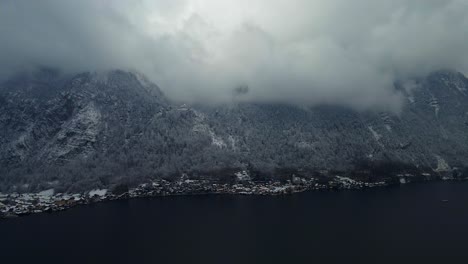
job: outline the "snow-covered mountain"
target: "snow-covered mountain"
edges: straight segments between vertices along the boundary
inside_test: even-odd
[[[138,74],[118,70],[105,73],[84,73],[76,75],[64,75],[52,69],[42,69],[32,73],[18,74],[0,85],[0,191],[34,191],[53,187],[66,191],[101,188],[124,182],[134,184],[153,178],[172,178],[181,176],[223,178],[241,171],[249,171],[257,178],[277,177],[283,173],[329,171],[363,171],[385,163],[392,170],[409,169],[431,170],[436,172],[468,167],[468,81],[462,74],[450,71],[436,72],[423,79],[414,80],[410,83],[397,83],[394,89],[398,89],[406,96],[405,109],[399,114],[380,112],[358,112],[336,106],[299,107],[290,105],[243,103],[233,103],[227,106],[212,106],[182,105],[169,101],[157,86]]]

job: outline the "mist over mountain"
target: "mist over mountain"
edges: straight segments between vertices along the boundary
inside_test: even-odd
[[[415,170],[439,172],[468,167],[468,80],[461,73],[450,71],[436,71],[425,77],[395,84],[394,89],[405,97],[400,114],[380,111],[357,111],[338,105],[324,105],[309,107],[278,103],[250,103],[234,99],[229,105],[183,104],[168,99],[158,86],[140,74],[121,70],[69,74],[48,68],[41,69],[16,75],[0,84],[0,190],[5,192],[18,191],[35,191],[52,188],[65,192],[81,191],[112,186],[123,183],[131,185],[154,179],[177,179],[184,175],[194,178],[226,179],[243,170],[250,171],[258,180],[279,177],[285,169],[288,175],[294,173],[313,173],[324,170],[340,172],[365,170],[379,163],[402,164]],[[237,93],[242,93],[247,88],[241,87]]]
[[[353,1],[339,0],[324,1],[318,0],[258,0],[253,2],[245,0],[172,0],[104,1],[86,0],[79,1],[45,0],[41,1],[3,0],[0,4],[0,34],[2,38],[0,49],[0,73],[4,79],[19,71],[43,65],[59,68],[70,74],[97,70],[120,69],[141,72],[160,87],[171,100],[205,104],[217,104],[232,101],[232,90],[241,85],[247,85],[250,91],[237,99],[245,102],[278,103],[313,106],[326,104],[350,107],[359,111],[372,110],[399,113],[405,106],[405,94],[393,88],[394,82],[423,77],[440,69],[455,69],[464,73],[468,72],[466,45],[468,41],[468,4],[462,0],[399,0],[391,1],[357,0]]]

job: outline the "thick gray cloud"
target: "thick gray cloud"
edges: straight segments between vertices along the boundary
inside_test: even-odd
[[[169,96],[181,100],[220,102],[231,100],[235,86],[248,84],[250,92],[242,95],[243,100],[288,102],[302,104],[338,104],[359,109],[399,110],[401,106],[401,96],[392,89],[394,80],[423,75],[445,67],[468,72],[468,3],[463,0],[256,0],[144,0],[137,1],[89,0],[45,0],[37,1],[15,0],[0,0],[0,72],[4,75],[21,68],[39,65],[59,67],[69,71],[102,70],[113,68],[132,69],[143,73],[160,85]]]

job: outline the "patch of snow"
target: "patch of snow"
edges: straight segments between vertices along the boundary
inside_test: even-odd
[[[82,82],[82,78],[80,77],[78,77],[72,80],[72,84],[75,85],[80,84]]]
[[[73,195],[72,196],[75,201],[78,201],[82,199],[80,194],[75,194]]]
[[[178,111],[188,111],[189,109],[187,105],[185,104],[181,104],[183,105],[179,106]]]
[[[435,171],[439,172],[448,171],[450,170],[450,168],[448,164],[441,156],[437,155],[435,155],[435,156],[437,160],[437,167]]]
[[[18,138],[18,139],[11,142],[11,147],[12,149],[15,153],[21,160],[24,160],[28,152],[30,147],[28,143],[32,140],[32,129],[34,125],[32,124],[30,125],[29,125],[25,132],[21,133]]]
[[[430,100],[429,104],[433,109],[434,107],[435,116],[438,117],[439,115],[440,110],[440,106],[438,102],[437,98],[432,95],[431,102]]]
[[[288,187],[282,186],[280,187],[274,187],[273,191],[271,192],[276,193],[278,193],[283,192],[288,189],[286,188]]]
[[[45,148],[50,151],[49,156],[54,159],[58,159],[63,157],[74,150],[81,147],[85,146],[90,142],[94,142],[97,140],[97,136],[99,132],[99,126],[101,119],[101,112],[95,107],[94,103],[90,103],[75,116],[74,118],[63,125],[61,130],[57,135],[55,140],[60,143],[52,142],[49,144],[53,147],[50,149]],[[74,136],[69,136],[70,132],[74,132]]]
[[[467,90],[466,87],[462,86],[461,86],[457,84],[456,87],[458,90],[464,94],[465,94]]]
[[[250,181],[251,179],[251,178],[248,172],[246,171],[239,171],[241,172],[236,172],[235,175],[239,181]]]
[[[227,146],[227,145],[221,137],[218,137],[210,128],[209,134],[211,137],[212,141],[212,145],[214,145],[220,148],[226,148]]]
[[[143,75],[137,72],[133,72],[134,76],[136,76],[137,79],[140,84],[145,88],[150,88],[152,85],[152,83]]]
[[[195,123],[192,129],[194,132],[203,133],[211,137],[212,145],[213,145],[220,148],[227,148],[227,145],[222,138],[216,135],[209,126],[205,123],[205,119],[206,119],[205,115],[199,112],[194,110],[195,118]]]
[[[376,141],[381,141],[379,140],[383,137],[378,133],[376,132],[372,126],[368,126],[369,131],[371,132],[373,136]]]
[[[91,191],[90,190],[89,195],[90,197],[97,196],[102,197],[106,195],[108,191],[107,189],[96,189]]]
[[[60,182],[57,180],[53,181],[49,181],[46,183],[50,186],[55,186],[59,184]]]
[[[445,128],[441,126],[439,129],[440,132],[443,139],[449,139],[449,134],[447,130]]]
[[[461,80],[457,74],[455,74],[451,73],[443,77],[442,80],[447,87],[451,87],[456,89],[463,94],[466,94],[467,90],[465,83]]]
[[[32,198],[31,194],[27,193],[25,194],[23,194],[21,195],[23,200],[29,201],[27,200],[32,200]],[[51,196],[46,196],[49,197]]]
[[[352,179],[347,177],[337,176],[336,177],[341,183],[350,184],[354,184],[358,183],[356,181]]]
[[[55,192],[54,189],[49,189],[38,193],[38,196],[46,197],[50,197],[54,195]]]
[[[309,143],[311,142],[303,141],[301,141],[295,144],[297,148],[302,149],[311,149],[313,148],[313,144]]]
[[[462,84],[457,82],[457,83],[454,84],[457,89],[462,93],[465,94],[467,90],[465,86]]]
[[[205,122],[206,117],[205,116],[204,114],[199,112],[195,110],[193,110],[193,112],[195,115],[194,125],[193,126],[192,131],[202,133],[208,133],[208,132],[210,129],[206,123]]]
[[[189,184],[194,183],[197,181],[187,179],[187,180],[184,181],[184,183]]]
[[[228,141],[232,149],[235,149],[233,150],[237,149],[237,142],[235,138],[231,135],[228,136]]]

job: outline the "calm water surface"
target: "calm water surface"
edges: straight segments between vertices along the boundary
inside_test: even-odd
[[[0,221],[0,263],[239,263],[324,263],[328,262],[349,263],[468,263],[468,183],[429,183],[362,191],[310,192],[291,196],[273,197],[217,196],[168,197],[110,202],[80,207],[59,213],[34,215],[22,218]]]

